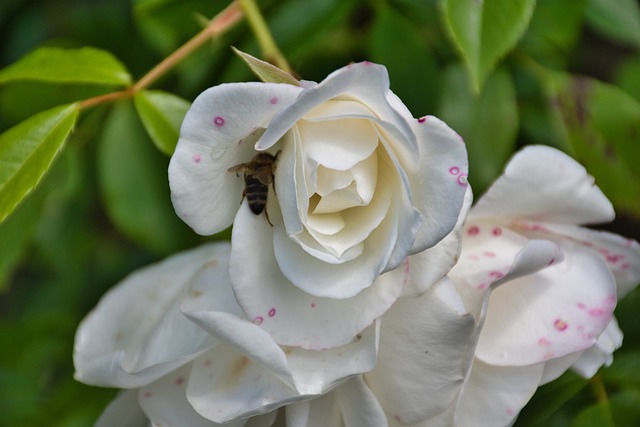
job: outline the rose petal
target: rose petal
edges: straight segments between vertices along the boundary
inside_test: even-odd
[[[206,90],[196,99],[184,119],[179,140],[169,166],[169,179],[173,204],[179,217],[200,234],[212,234],[222,230],[230,225],[240,202],[244,181],[226,170],[231,167],[249,161],[255,153],[253,146],[259,134],[254,132],[260,127],[264,126],[273,115],[299,94],[302,88],[283,84],[259,83],[234,83],[220,85]]]
[[[288,349],[287,354],[288,360],[295,379],[297,389],[301,394],[310,395],[322,394],[335,387],[354,375],[370,371],[375,367],[378,350],[379,328],[378,321],[356,336],[353,342],[343,346],[329,349],[319,352],[315,350],[305,350],[297,348]]]
[[[544,146],[528,146],[516,154],[508,164],[504,173],[478,202],[470,214],[470,218],[493,217],[516,217],[537,221],[570,224],[585,224],[611,221],[614,217],[613,207],[606,197],[594,183],[594,178],[588,174],[584,168],[569,156],[553,148]]]
[[[580,375],[586,378],[590,378],[594,376],[598,370],[603,366],[610,366],[613,361],[613,352],[621,347],[623,338],[622,332],[619,328],[616,319],[614,317],[597,341],[595,345],[581,353],[579,359],[572,365],[572,369]]]
[[[592,230],[576,226],[518,221],[514,224],[520,232],[526,235],[558,240],[567,239],[596,251],[604,260],[614,275],[618,291],[618,298],[620,299],[640,283],[640,246],[637,241],[604,231]]]
[[[297,288],[282,275],[275,258],[273,247],[268,245],[262,247],[255,245],[255,241],[269,241],[274,230],[263,220],[241,209],[236,219],[232,239],[236,242],[231,249],[230,273],[235,296],[249,319],[260,324],[278,344],[297,346],[307,349],[325,349],[346,344],[385,312],[398,297],[406,279],[406,272],[401,269],[384,274],[370,287],[351,298],[331,299],[312,295]],[[330,286],[333,273],[329,269],[321,286]],[[249,269],[245,260],[252,260]],[[278,232],[277,222],[273,228]]]
[[[456,223],[463,205],[467,188],[468,163],[466,149],[459,136],[444,123],[435,117],[430,116],[417,120],[411,120],[413,130],[417,136],[419,148],[419,169],[414,173],[409,175],[413,198],[413,204],[422,213],[424,220],[411,250],[412,255],[433,246],[450,233]]]
[[[342,424],[342,408],[337,393],[334,391],[325,395],[317,397],[311,400],[291,404],[286,406],[286,427],[315,427],[338,426]]]
[[[572,353],[561,357],[555,358],[549,360],[544,363],[544,369],[543,374],[540,380],[540,385],[543,385],[556,379],[566,372],[574,363],[579,357],[580,352]]]
[[[576,246],[567,251],[565,260],[536,273],[510,281],[492,292],[485,322],[476,353],[477,358],[494,365],[529,365],[583,350],[592,346],[610,321],[616,302],[615,283],[611,274],[604,262],[590,251]]]
[[[105,295],[94,310],[83,321],[77,331],[74,352],[74,361],[77,379],[88,384],[126,388],[131,388],[150,383],[191,360],[204,350],[214,345],[216,341],[197,326],[182,316],[178,308],[179,302],[193,273],[205,263],[213,263],[228,257],[229,245],[220,243],[207,245],[175,255],[163,261],[132,273]]]
[[[403,291],[403,297],[407,296],[417,296],[427,291],[432,285],[445,276],[458,261],[461,251],[461,242],[462,228],[472,201],[472,195],[471,188],[468,186],[465,201],[456,225],[450,234],[433,247],[409,257],[408,264],[410,271],[410,279]]]
[[[357,376],[339,387],[336,391],[338,399],[341,405],[343,412],[344,425],[349,426],[384,426],[387,422],[385,414],[375,396],[367,386],[361,376]]]
[[[194,362],[189,376],[186,394],[188,401],[199,414],[206,418],[220,423],[224,423],[270,412],[285,404],[301,399],[298,393],[273,375],[260,364],[246,357],[228,345],[219,345]]]
[[[506,366],[493,366],[476,359],[473,364],[471,374],[462,391],[456,412],[457,416],[455,425],[461,427],[490,427],[511,425],[520,411],[531,398],[538,386],[543,370],[543,364],[516,367]]]
[[[269,148],[279,140],[299,119],[317,106],[338,96],[342,99],[351,99],[359,101],[372,111],[381,120],[379,125],[384,125],[386,131],[394,133],[394,139],[397,143],[396,149],[407,153],[403,157],[409,159],[415,158],[417,151],[415,136],[404,118],[391,106],[386,98],[389,91],[389,80],[387,71],[385,67],[365,62],[350,65],[335,71],[319,84],[304,89],[293,103],[285,107],[274,117],[265,133],[256,145],[256,149],[261,150]]]
[[[196,412],[187,400],[185,392],[190,372],[191,366],[187,365],[169,374],[155,382],[140,389],[138,393],[138,399],[141,406],[153,426],[179,427],[188,426],[201,427],[212,427],[221,425],[204,418]],[[245,421],[224,425],[233,427],[244,427]]]
[[[120,392],[117,396],[107,407],[103,412],[97,421],[94,427],[111,427],[115,426],[128,427],[147,427],[149,422],[146,416],[140,407],[137,396],[138,390],[126,390]]]
[[[382,319],[381,346],[376,367],[372,372],[365,374],[365,378],[389,417],[408,425],[435,416],[451,405],[461,386],[469,366],[468,343],[475,331],[475,322],[472,316],[466,312],[451,282],[445,278],[420,297],[399,299]]]

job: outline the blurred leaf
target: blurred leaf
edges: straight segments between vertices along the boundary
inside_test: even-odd
[[[86,47],[78,49],[65,49],[49,47],[42,47],[26,55],[17,62],[5,68],[0,71],[0,84],[13,81],[25,80],[64,83],[85,83],[107,85],[130,85],[131,77],[124,66],[108,52],[94,48]]]
[[[580,37],[587,0],[538,0],[528,29],[525,33],[520,43],[520,47],[538,61],[544,64],[560,68],[565,66]]]
[[[524,408],[519,416],[516,424],[518,427],[541,426],[550,426],[549,421],[556,412],[560,408],[567,402],[575,397],[582,390],[588,385],[587,381],[571,371],[569,371],[557,379],[539,388],[531,400]]]
[[[614,40],[632,45],[640,49],[640,4],[635,0],[589,0],[587,5],[586,16],[589,23],[597,30],[606,36]]]
[[[640,389],[640,348],[630,349],[626,349],[615,354],[614,363],[602,372],[603,379],[608,382],[613,382],[619,385],[634,387]]]
[[[561,136],[566,139],[576,159],[583,164],[596,179],[599,186],[617,208],[640,215],[640,164],[637,160],[640,156],[640,105],[624,92],[613,86],[592,79],[555,72],[547,72],[546,83],[552,107],[561,130]]]
[[[2,222],[21,200],[31,192],[52,164],[75,124],[79,110],[76,104],[54,108],[38,114],[8,130],[0,136],[0,201],[0,222]]]
[[[615,427],[615,425],[609,404],[606,402],[601,402],[588,407],[582,411],[578,415],[571,424],[571,427]]]
[[[451,66],[445,71],[441,106],[438,115],[460,134],[466,142],[470,164],[470,173],[469,178],[474,191],[482,192],[501,172],[505,163],[514,150],[518,127],[518,116],[515,92],[509,75],[506,71],[499,69],[489,78],[480,95],[476,96],[471,90],[463,68],[459,66]]]
[[[178,140],[180,127],[186,113],[190,106],[189,102],[175,95],[155,90],[157,91],[140,91],[134,96],[135,107],[146,130],[153,142],[160,151],[169,156],[172,155]]]
[[[480,90],[489,74],[494,68],[499,60],[513,48],[526,29],[535,8],[535,0],[442,0],[442,10],[444,25],[468,66],[473,87],[476,92]]]
[[[623,61],[617,71],[615,80],[618,86],[630,95],[635,98],[636,101],[640,102],[640,56],[634,56]]]
[[[115,105],[110,117],[106,121],[103,134],[99,142],[98,161],[98,173],[99,185],[107,213],[115,225],[126,235],[135,241],[159,254],[168,254],[191,244],[195,235],[176,216],[170,201],[167,173],[168,160],[154,149],[131,104],[127,102],[122,102]]]
[[[380,6],[377,10],[376,16],[372,25],[369,48],[372,61],[385,65],[389,71],[392,89],[417,117],[429,112],[434,111],[437,105],[437,98],[440,87],[440,71],[435,61],[434,54],[428,50],[424,38],[419,29],[409,20],[392,8]]]
[[[300,86],[300,82],[288,73],[273,65],[241,51],[235,48],[232,48],[235,53],[240,57],[263,82],[278,83],[283,83],[291,85]]]

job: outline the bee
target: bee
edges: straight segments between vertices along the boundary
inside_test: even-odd
[[[250,209],[255,215],[259,215],[264,211],[267,221],[272,227],[273,225],[269,219],[268,213],[266,209],[265,210],[269,188],[271,184],[275,194],[275,187],[274,178],[275,166],[280,150],[275,155],[265,152],[260,152],[253,157],[249,162],[236,165],[229,168],[227,172],[235,172],[237,177],[242,170],[244,176],[245,186],[241,201],[246,197]]]

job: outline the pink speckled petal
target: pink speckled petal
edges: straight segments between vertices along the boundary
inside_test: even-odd
[[[194,362],[188,380],[186,395],[189,402],[200,415],[215,422],[224,423],[271,412],[279,407],[302,398],[297,392],[277,378],[260,363],[248,358],[229,345],[220,345],[207,353]]]
[[[577,246],[570,248],[565,247],[565,260],[532,274],[507,281],[491,293],[485,321],[476,352],[476,357],[492,365],[530,365],[584,350],[592,346],[611,320],[613,310],[616,304],[615,282],[605,263],[591,251]]]
[[[476,359],[473,364],[470,376],[464,385],[456,411],[456,427],[485,427],[508,426],[512,424],[520,411],[532,397],[538,386],[544,367],[543,363],[530,366],[493,366]]]
[[[515,155],[508,164],[503,175],[497,179],[484,196],[480,198],[470,213],[470,218],[517,218],[554,223],[575,224],[586,224],[612,221],[614,215],[613,207],[606,197],[594,183],[594,178],[588,174],[584,168],[570,157],[556,149],[544,146],[528,146]]]
[[[175,255],[161,262],[134,272],[106,294],[95,309],[84,319],[77,331],[74,352],[75,375],[78,380],[90,384],[126,388],[137,387],[151,382],[191,360],[204,350],[214,345],[217,341],[187,319],[179,312],[179,304],[192,276],[203,264],[220,261],[220,269],[225,269],[230,245],[224,243],[206,245]]]
[[[261,128],[266,126],[273,115],[290,102],[301,92],[300,87],[283,84],[259,83],[231,83],[210,88],[197,97],[182,123],[180,138],[169,166],[169,179],[172,200],[178,216],[198,233],[205,235],[216,233],[228,227],[231,223],[240,203],[244,185],[243,176],[237,177],[235,173],[228,172],[228,168],[249,161],[255,154],[254,145],[261,133]]]
[[[147,427],[149,422],[146,416],[140,407],[137,396],[138,390],[129,390],[121,391],[117,396],[107,407],[103,412],[93,427],[111,427],[115,426],[128,427]]]
[[[572,369],[580,375],[586,378],[590,378],[594,376],[599,369],[604,366],[610,366],[613,361],[613,352],[622,346],[623,335],[614,316],[609,324],[594,346],[582,352],[578,360],[572,365]]]
[[[186,395],[187,382],[190,374],[191,365],[187,365],[140,389],[138,393],[139,403],[152,425],[171,427],[191,426],[196,427],[215,427],[221,425],[204,418],[196,412],[187,400]],[[244,421],[235,423],[225,424],[231,427],[240,427],[244,425]]]
[[[471,188],[468,187],[464,203],[457,223],[453,230],[446,237],[433,247],[409,257],[408,263],[410,271],[410,279],[403,291],[403,296],[418,296],[425,292],[436,282],[444,277],[458,261],[461,252],[462,234],[462,228],[472,201],[472,195]]]
[[[359,333],[385,312],[399,296],[408,277],[408,272],[402,268],[391,271],[379,277],[371,286],[354,296],[341,299],[336,299],[314,296],[299,289],[284,277],[277,262],[272,245],[256,245],[255,242],[269,242],[274,233],[284,233],[281,222],[274,222],[274,227],[269,226],[263,218],[257,217],[247,210],[241,208],[236,218],[232,237],[233,243],[230,264],[230,272],[233,289],[238,302],[250,320],[259,324],[279,344],[319,350],[347,344]],[[331,282],[342,270],[336,266],[325,266],[325,286],[332,286]],[[357,273],[349,271],[353,280],[357,280]],[[307,266],[307,270],[318,267],[312,264]]]
[[[430,116],[418,120],[412,119],[411,123],[418,140],[419,156],[419,167],[417,171],[409,175],[413,196],[413,203],[423,215],[423,222],[411,251],[416,253],[433,246],[450,233],[456,224],[463,206],[467,188],[468,164],[466,148],[459,136],[443,122],[436,117]]]
[[[439,415],[449,407],[457,395],[469,368],[468,344],[475,331],[475,320],[465,309],[451,282],[445,278],[419,297],[399,299],[382,319],[381,342],[377,364],[372,372],[365,374],[366,381],[377,397],[389,418],[398,420],[406,425]]]
[[[546,238],[558,240],[566,239],[596,251],[605,261],[615,277],[618,291],[618,298],[620,299],[640,283],[640,245],[637,241],[617,235],[612,233],[568,225],[548,224],[537,224],[517,222],[518,230],[524,234],[539,236]]]

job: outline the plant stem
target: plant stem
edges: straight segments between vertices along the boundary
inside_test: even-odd
[[[254,0],[238,0],[246,16],[246,18],[261,48],[263,56],[266,61],[270,62],[291,75],[292,70],[285,57],[279,49],[273,38],[264,18]]]
[[[153,68],[131,87],[127,89],[98,96],[81,101],[78,105],[81,109],[119,99],[132,97],[139,91],[151,85],[182,61],[182,60],[209,40],[228,30],[241,20],[243,16],[243,12],[237,1],[233,1],[223,10],[215,16],[205,28],[171,54]]]

